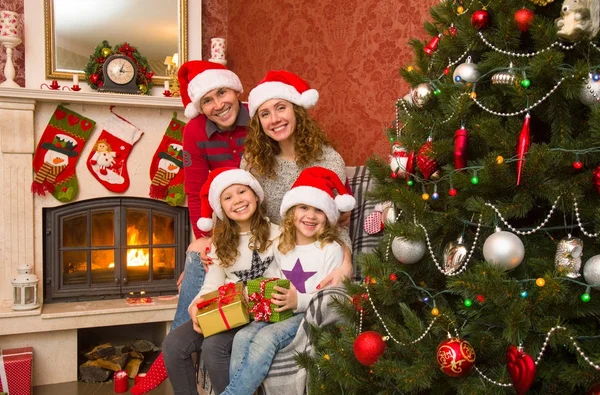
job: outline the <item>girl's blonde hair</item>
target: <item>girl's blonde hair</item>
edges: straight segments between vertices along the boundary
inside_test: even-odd
[[[223,220],[217,219],[213,232],[213,242],[216,247],[215,253],[220,262],[218,263],[223,267],[228,267],[233,265],[239,253],[238,249],[240,233],[239,225],[224,214]],[[270,239],[270,223],[265,214],[265,209],[262,204],[257,202],[257,209],[251,217],[251,222],[250,226],[251,232],[251,236],[247,247],[252,250],[258,250],[259,253],[265,252],[272,243]]]
[[[266,176],[270,178],[275,178],[275,156],[281,152],[279,144],[268,136],[263,129],[259,117],[259,111],[257,111],[251,119],[247,129],[247,136],[245,141],[244,158],[247,163],[247,168],[256,176]],[[323,155],[323,147],[330,144],[325,132],[321,129],[317,122],[310,117],[306,109],[297,105],[293,104],[294,113],[296,120],[296,128],[294,132],[294,148],[296,157],[295,161],[299,168],[303,168],[316,161],[322,159]]]
[[[279,237],[279,241],[278,250],[284,254],[292,250],[296,247],[296,228],[294,224],[294,216],[295,210],[298,205],[292,207],[287,211],[282,219],[280,226],[281,228],[281,233]],[[335,242],[341,243],[339,239],[339,233],[336,225],[331,225],[327,220],[322,231],[317,234],[317,241],[320,242],[321,246]]]

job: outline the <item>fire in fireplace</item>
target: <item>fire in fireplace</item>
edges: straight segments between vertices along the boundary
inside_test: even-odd
[[[44,298],[45,302],[123,297],[133,293],[144,292],[149,295],[176,293],[176,280],[183,269],[186,249],[189,239],[189,216],[186,208],[170,206],[158,200],[122,197],[86,200],[54,208],[44,208]]]

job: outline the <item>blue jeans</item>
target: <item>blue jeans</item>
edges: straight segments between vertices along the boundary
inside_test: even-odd
[[[293,317],[277,323],[267,323],[260,321],[254,321],[242,328],[234,337],[230,365],[230,381],[222,395],[242,395],[253,394],[258,388],[267,376],[276,353],[291,343],[296,334],[304,315],[296,313]]]
[[[186,258],[184,270],[184,277],[180,289],[178,302],[176,312],[171,326],[171,330],[191,319],[190,318],[188,311],[189,306],[198,293],[205,279],[205,271],[201,261],[199,252],[191,251],[186,254]]]

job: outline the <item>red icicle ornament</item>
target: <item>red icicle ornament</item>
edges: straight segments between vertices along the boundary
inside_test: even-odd
[[[423,49],[426,54],[431,56],[437,49],[442,34],[439,34],[431,39],[429,43]]]
[[[600,164],[593,172],[593,176],[592,181],[593,179],[593,183],[595,186],[596,190],[600,195]]]
[[[460,126],[462,127],[456,131],[454,137],[454,164],[456,171],[466,167],[467,161],[468,134],[468,133],[464,126]]]
[[[525,156],[529,150],[530,144],[530,115],[531,114],[527,113],[523,126],[519,135],[516,149],[517,163],[517,177],[516,186],[520,185],[521,175],[522,171],[525,161]]]
[[[518,395],[525,395],[535,380],[536,370],[536,366],[533,358],[520,347],[515,347],[514,345],[510,345],[507,350],[506,355],[507,369],[511,377],[513,384],[513,386]]]
[[[414,151],[411,151],[408,156],[408,158],[406,164],[405,179],[408,180],[410,176],[414,174]]]

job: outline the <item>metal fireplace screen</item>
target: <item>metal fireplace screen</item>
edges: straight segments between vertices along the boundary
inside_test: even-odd
[[[44,208],[45,231],[44,254],[44,301],[49,302],[122,297],[143,292],[148,295],[167,294],[177,292],[176,281],[184,266],[185,252],[189,239],[189,216],[186,208],[172,207],[157,200],[134,198],[103,198],[79,202],[55,208]]]

